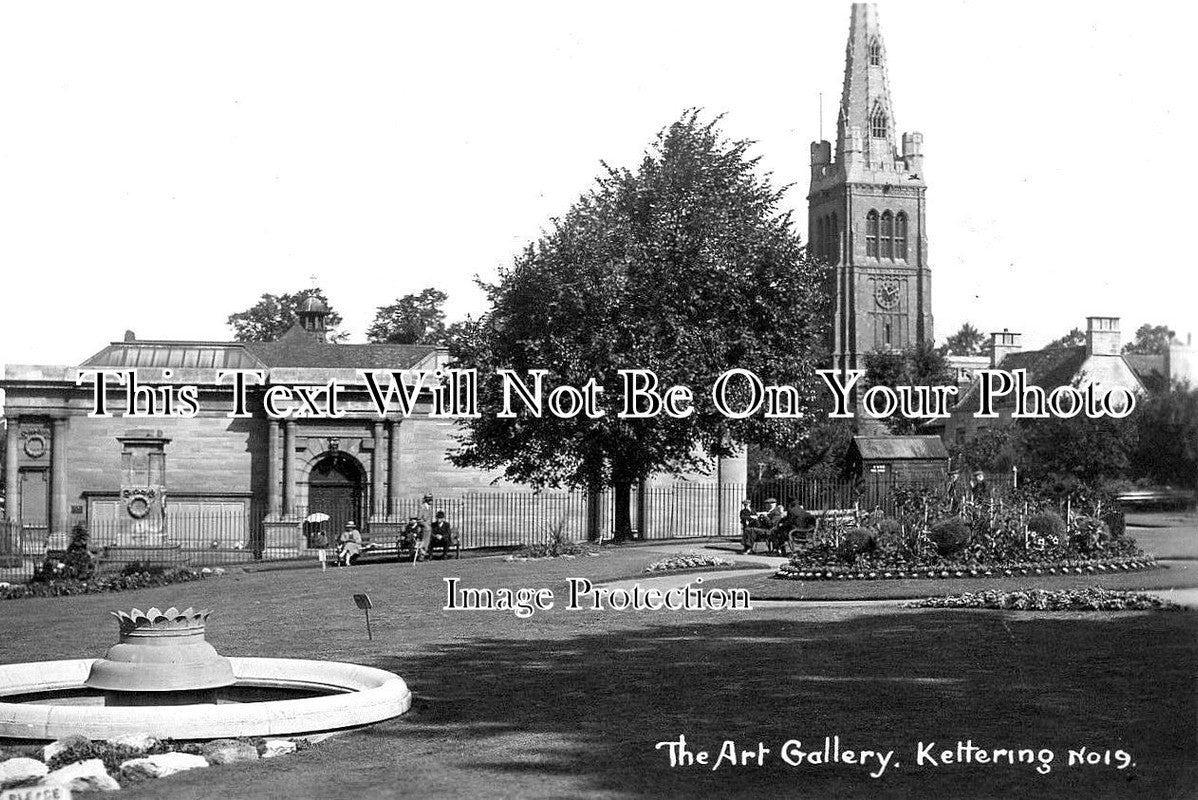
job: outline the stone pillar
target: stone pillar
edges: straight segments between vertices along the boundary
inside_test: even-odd
[[[281,514],[282,507],[281,490],[282,470],[281,457],[281,433],[278,421],[268,419],[266,423],[268,427],[268,453],[267,490],[268,516],[277,517]]]
[[[295,477],[295,470],[296,424],[294,420],[287,419],[284,423],[284,432],[282,468],[282,495],[283,515],[288,516],[296,514]]]
[[[292,419],[282,422],[282,451],[280,459],[278,453],[280,436],[277,423],[269,420],[269,472],[268,503],[271,511],[263,522],[262,557],[267,559],[295,557],[300,554],[305,543],[302,530],[302,516],[298,516],[295,475],[296,423]]]
[[[67,420],[63,418],[54,418],[51,423],[52,433],[51,456],[51,497],[49,534],[65,534],[69,532],[68,518],[69,514],[66,474],[66,440]]]
[[[399,517],[400,495],[400,487],[399,483],[400,471],[400,446],[399,442],[400,422],[392,421],[389,428],[389,461],[387,491],[387,512],[390,517],[395,518]]]
[[[385,427],[383,421],[375,421],[373,425],[373,446],[371,462],[371,505],[372,517],[382,516],[386,513],[384,481],[384,460],[386,453],[387,444]]]
[[[19,418],[10,417],[7,422],[5,460],[4,464],[6,500],[5,515],[7,520],[17,522],[20,516],[19,478],[18,465]]]

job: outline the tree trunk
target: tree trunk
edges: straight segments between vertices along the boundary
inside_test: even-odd
[[[632,485],[627,481],[622,481],[614,484],[614,538],[616,542],[629,541],[632,537],[631,513]]]
[[[593,482],[587,489],[586,500],[586,534],[589,541],[597,543],[601,541],[602,535],[600,528],[601,514],[602,486]]]

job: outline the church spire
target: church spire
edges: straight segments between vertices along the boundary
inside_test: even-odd
[[[876,4],[871,3],[853,3],[849,36],[846,50],[845,73],[841,105],[838,116],[836,153],[838,161],[850,162],[860,159],[861,166],[874,170],[895,169],[897,157],[895,116],[888,83],[885,45],[881,35]]]

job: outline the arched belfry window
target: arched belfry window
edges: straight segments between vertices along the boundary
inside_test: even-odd
[[[880,252],[880,257],[890,259],[894,259],[894,217],[891,211],[885,211],[881,216],[881,226],[879,238]]]
[[[882,49],[880,41],[874,39],[869,46],[869,64],[873,66],[882,66]]]
[[[866,223],[866,232],[865,236],[866,244],[866,256],[877,258],[878,256],[879,216],[877,210],[872,210],[867,214]]]
[[[823,217],[816,220],[816,226],[813,238],[813,246],[816,254],[821,256],[826,248],[826,241],[825,222]]]
[[[894,235],[894,257],[897,259],[906,260],[908,253],[908,246],[907,242],[908,234],[908,218],[905,212],[899,212],[896,216],[895,220]]]
[[[888,134],[888,117],[884,108],[879,105],[874,110],[870,118],[870,124],[871,134],[873,138],[887,138]]]

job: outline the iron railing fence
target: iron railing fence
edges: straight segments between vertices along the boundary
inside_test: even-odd
[[[129,519],[92,519],[82,525],[88,535],[88,544],[109,570],[134,562],[202,567],[235,564],[262,558],[312,557],[310,534],[321,528],[333,547],[346,521],[354,520],[366,539],[387,545],[393,543],[410,517],[420,515],[421,499],[402,500],[389,514],[368,514],[364,511],[327,514],[328,519],[305,522],[321,512],[304,507],[273,516],[255,502],[214,512],[168,510],[163,524],[152,530],[144,521]],[[754,484],[748,491],[743,484],[684,483],[645,486],[632,490],[629,511],[635,537],[649,540],[738,536],[741,502],[749,498],[753,511],[764,511],[766,497],[774,497],[784,504],[796,499],[811,511],[880,509],[893,514],[895,487],[912,485],[882,474],[855,481],[787,480]],[[617,518],[614,491],[601,492],[593,504],[584,491],[480,491],[433,498],[432,512],[442,511],[457,533],[463,549],[501,548],[550,542],[555,535],[575,542],[587,538],[591,517],[602,538],[611,538]],[[0,581],[26,580],[51,550],[65,549],[71,537],[67,532],[47,536],[44,529],[23,530],[19,522],[0,521]],[[992,486],[1002,486],[1002,476],[994,476]]]

